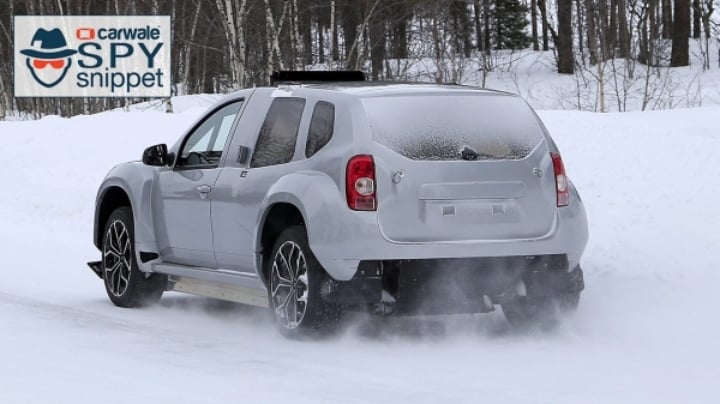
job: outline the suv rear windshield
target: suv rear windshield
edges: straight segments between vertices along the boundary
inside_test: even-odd
[[[520,97],[489,95],[421,95],[411,96],[370,97],[363,100],[372,131],[373,140],[408,158],[416,160],[462,160],[465,153],[466,159],[479,160],[519,159],[526,157],[544,138],[539,122],[529,107]],[[473,157],[467,158],[468,153]]]

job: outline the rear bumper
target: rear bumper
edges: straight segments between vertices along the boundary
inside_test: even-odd
[[[501,304],[522,297],[533,298],[578,293],[584,289],[583,273],[579,265],[568,272],[566,255],[546,255],[491,258],[382,261],[363,261],[357,274],[349,281],[327,280],[322,289],[322,295],[325,300],[333,303],[363,305],[375,305],[383,311],[398,314],[434,314],[475,313],[493,311],[493,304]]]
[[[375,212],[360,212],[345,210],[325,213],[327,217],[321,226],[316,225],[310,220],[308,230],[309,242],[315,256],[331,277],[339,281],[347,281],[353,278],[361,261],[368,260],[395,260],[473,258],[526,256],[557,254],[567,255],[568,268],[574,268],[578,265],[588,240],[587,221],[584,206],[573,188],[570,205],[566,207],[558,208],[555,223],[550,232],[538,238],[505,240],[470,240],[458,242],[420,243],[404,243],[389,241],[382,233]]]

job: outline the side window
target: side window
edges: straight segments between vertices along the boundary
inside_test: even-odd
[[[329,142],[332,137],[334,131],[335,111],[334,105],[328,102],[323,101],[319,101],[315,106],[312,116],[305,150],[305,154],[308,158],[312,156]]]
[[[231,128],[236,116],[240,109],[242,102],[234,102],[223,107],[217,111],[200,124],[186,139],[181,149],[176,167],[205,167],[210,168],[218,165],[230,133]]]
[[[296,144],[299,127],[305,104],[305,99],[293,97],[274,98],[261,128],[249,167],[261,167],[287,163],[292,160]]]

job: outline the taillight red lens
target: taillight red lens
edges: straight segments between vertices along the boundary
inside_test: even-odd
[[[568,206],[569,202],[569,186],[563,162],[561,156],[557,153],[551,152],[556,185],[557,199],[557,207]]]
[[[366,211],[373,211],[377,209],[375,178],[375,170],[373,157],[369,155],[356,155],[349,160],[346,172],[346,194],[348,206],[353,210]]]

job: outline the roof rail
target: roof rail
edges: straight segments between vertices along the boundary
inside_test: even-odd
[[[336,82],[366,81],[366,75],[361,71],[273,71],[271,78],[271,85],[274,86],[278,84],[290,84],[313,83]]]

